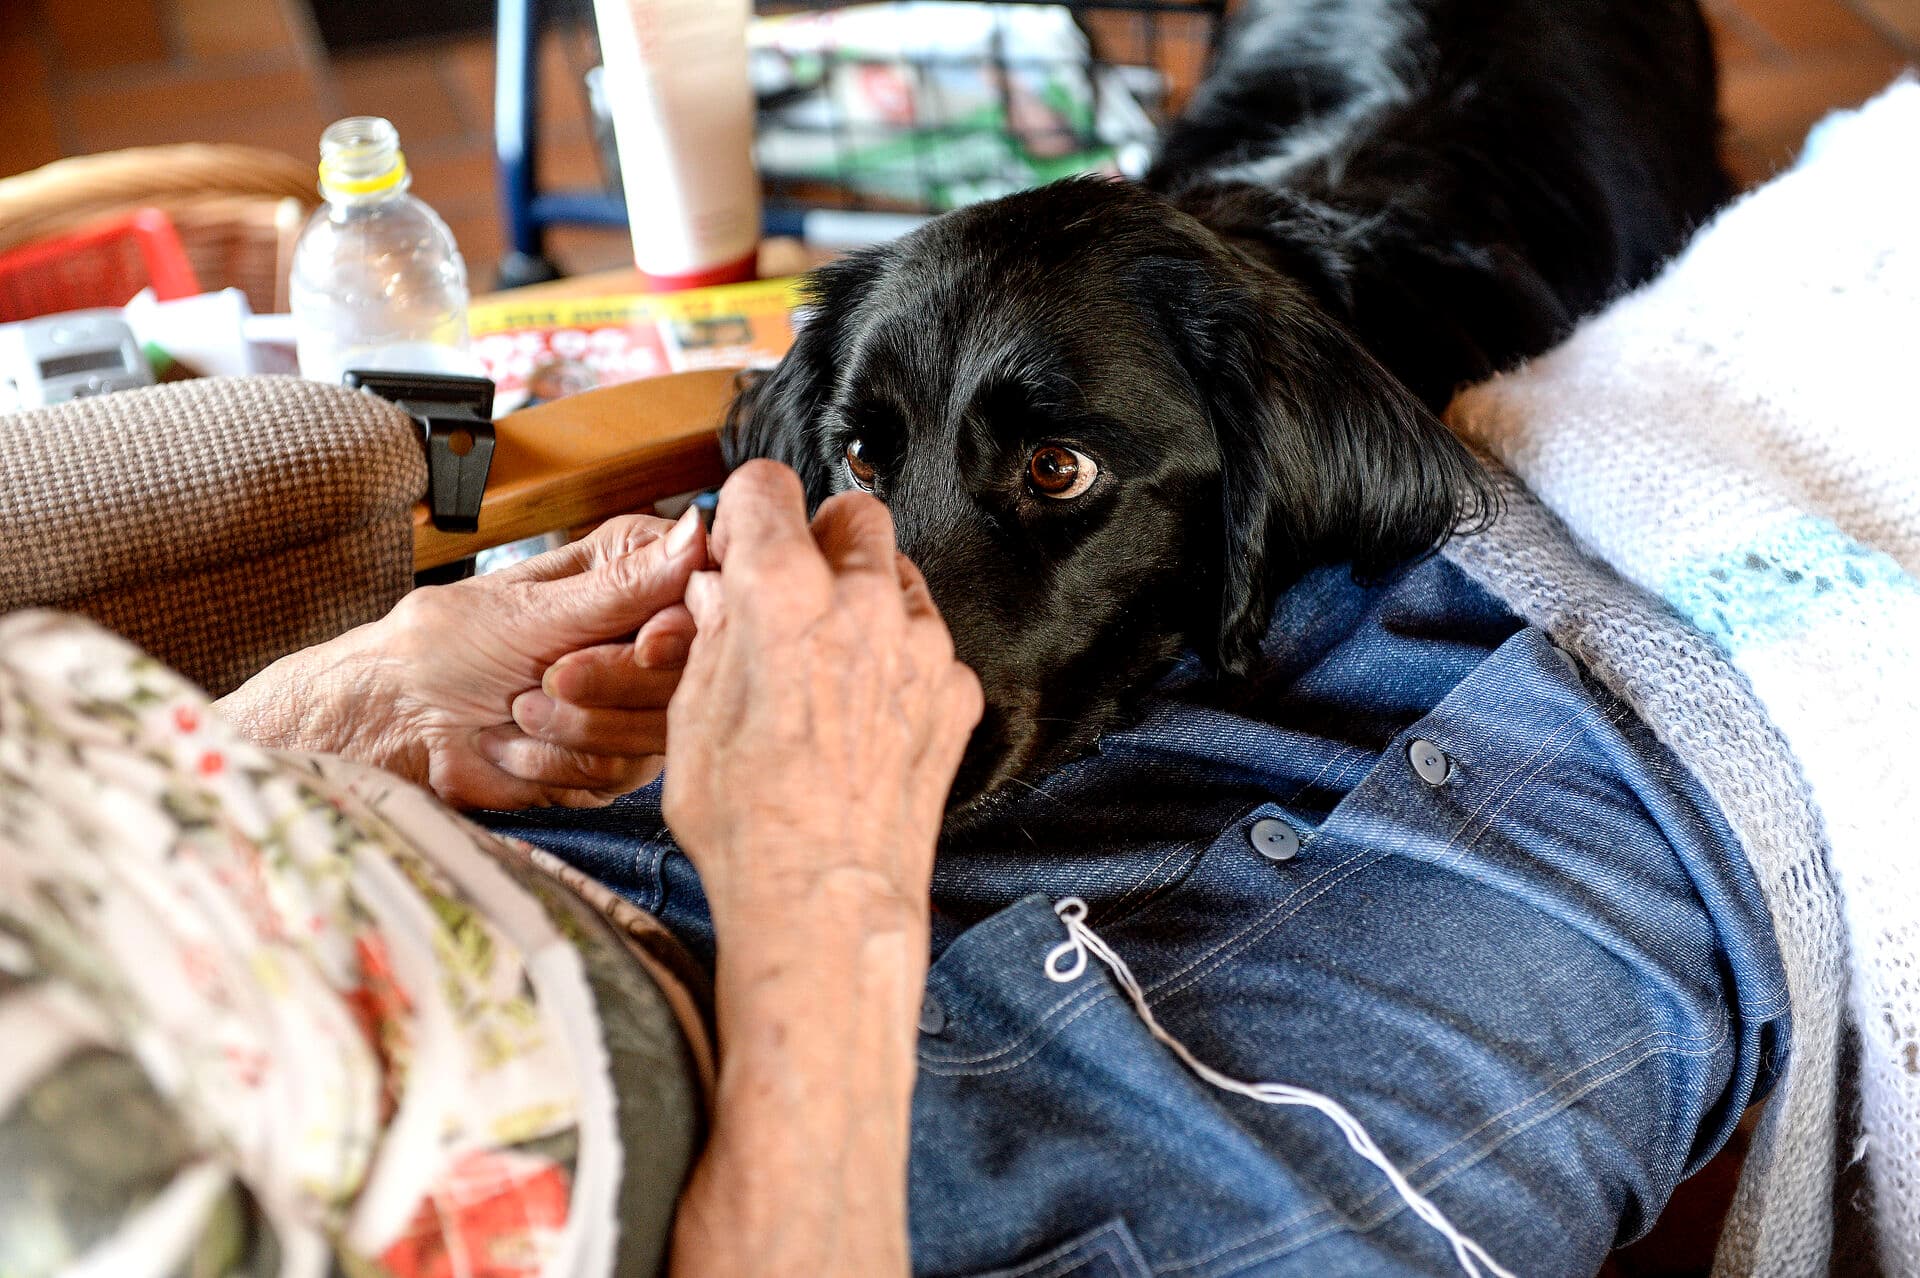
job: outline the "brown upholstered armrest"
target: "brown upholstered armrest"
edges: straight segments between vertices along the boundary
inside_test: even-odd
[[[600,390],[510,415],[497,423],[498,443],[477,534],[442,534],[428,526],[422,505],[426,468],[416,425],[400,409],[368,394],[287,378],[218,379],[183,383],[0,418],[0,611],[44,605],[92,615],[220,695],[273,658],[382,614],[410,586],[412,570],[456,561],[488,546],[554,529],[575,527],[717,482],[722,473],[716,431],[732,393],[732,371],[679,374]]]
[[[48,606],[93,616],[219,695],[273,658],[383,614],[411,584],[409,512],[425,488],[426,469],[416,427],[400,409],[367,395],[283,376],[185,382],[0,417],[0,611]]]
[[[571,528],[641,508],[658,499],[717,483],[723,474],[717,432],[733,390],[734,371],[716,370],[677,374],[595,390],[504,416],[496,423],[497,443],[476,534],[450,534],[432,529],[423,504],[414,513],[416,570],[445,565],[495,545],[555,529]]]

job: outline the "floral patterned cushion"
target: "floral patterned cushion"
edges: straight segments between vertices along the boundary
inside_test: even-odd
[[[80,1265],[100,1274],[340,1272],[398,1278],[640,1274],[661,1267],[675,1198],[697,1148],[708,1062],[696,997],[656,960],[664,941],[648,920],[581,879],[566,887],[543,854],[470,825],[406,782],[335,759],[275,755],[240,740],[182,678],[87,621],[31,611],[0,617],[0,1043],[0,1273],[37,1276]]]

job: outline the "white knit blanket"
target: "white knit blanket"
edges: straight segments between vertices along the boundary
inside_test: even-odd
[[[1766,849],[1765,832],[1743,831],[1780,930],[1794,1000],[1795,1060],[1764,1134],[1719,1262],[1722,1274],[1824,1272],[1822,1224],[1808,1217],[1829,1173],[1818,1142],[1831,1149],[1832,1008],[1820,1005],[1834,965],[1846,963],[1848,1006],[1861,1043],[1861,1110],[1881,1261],[1889,1274],[1920,1275],[1920,582],[1920,84],[1909,79],[1817,129],[1799,166],[1725,210],[1658,279],[1588,321],[1555,351],[1463,395],[1450,412],[1456,429],[1503,460],[1589,551],[1711,636],[1743,675],[1800,766],[1828,844]],[[1848,953],[1816,924],[1828,883],[1838,884]],[[1789,1220],[1767,1236],[1769,1211]]]

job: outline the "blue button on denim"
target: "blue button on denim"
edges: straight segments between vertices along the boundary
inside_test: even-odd
[[[1062,985],[1042,965],[1067,936],[1052,904],[1070,894],[1088,902],[1091,926],[1133,967],[1159,1019],[1206,1063],[1243,1080],[1290,1082],[1337,1099],[1448,1218],[1518,1274],[1592,1274],[1610,1247],[1647,1227],[1677,1181],[1715,1151],[1785,1057],[1788,1024],[1783,976],[1760,891],[1722,818],[1673,757],[1631,713],[1449,563],[1431,559],[1367,588],[1335,569],[1309,575],[1279,602],[1258,679],[1229,689],[1188,660],[1147,701],[1142,721],[1032,791],[1012,792],[940,850],[929,996],[944,1024],[920,1040],[909,1192],[915,1271],[931,1275],[1359,1275],[1457,1273],[1450,1251],[1316,1113],[1268,1107],[1208,1087],[1153,1038],[1098,963]],[[595,872],[657,914],[710,963],[713,938],[696,877],[659,826],[657,786],[598,813],[527,813],[500,822]],[[1299,838],[1299,856],[1277,863],[1257,851],[1261,822],[1279,822]],[[1443,755],[1440,784],[1422,778],[1414,742]]]
[[[1416,739],[1408,746],[1408,756],[1415,773],[1422,781],[1435,786],[1445,784],[1451,773],[1451,763],[1443,751],[1432,743],[1423,739]]]
[[[1292,859],[1298,852],[1300,845],[1299,837],[1285,821],[1274,817],[1267,817],[1254,822],[1248,831],[1249,842],[1256,852],[1271,861],[1284,861]]]

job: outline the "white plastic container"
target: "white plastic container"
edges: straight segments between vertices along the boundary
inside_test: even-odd
[[[751,0],[595,0],[595,10],[637,266],[653,288],[673,289],[753,279],[761,218],[760,188],[753,158],[754,100],[748,77],[747,29]]]
[[[410,180],[394,126],[378,117],[353,117],[330,125],[321,139],[320,190],[326,201],[305,227],[293,253],[290,293],[301,376],[337,384],[343,372],[354,368],[478,374],[482,366],[468,351],[466,266],[443,219],[408,192]]]

